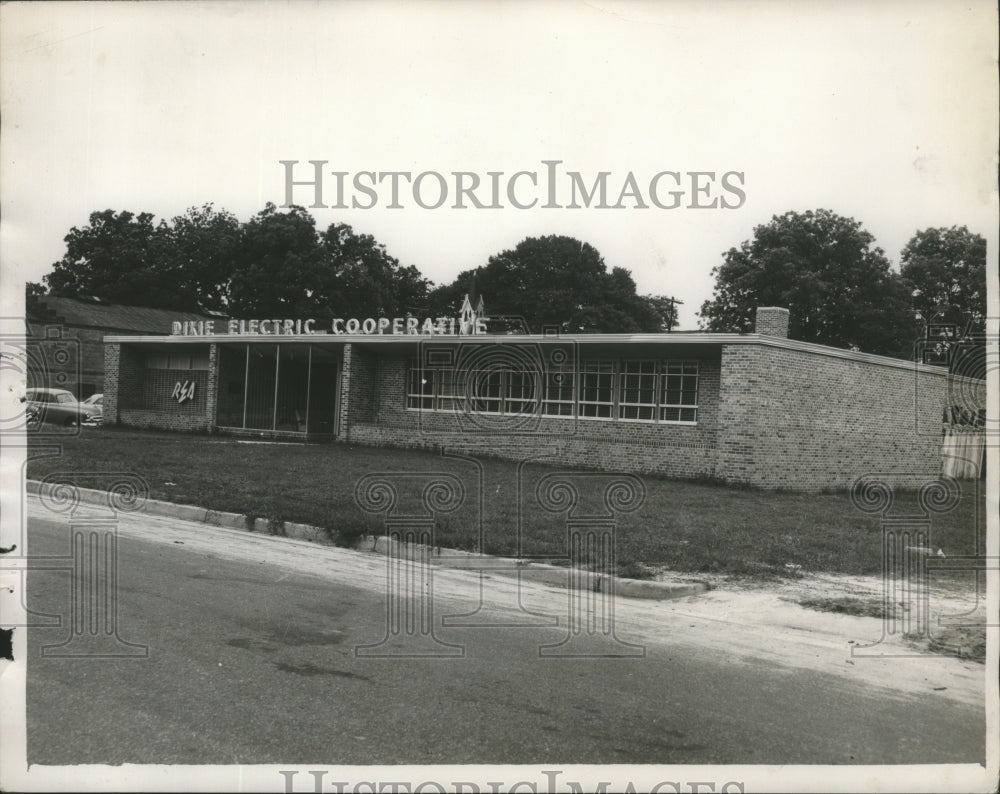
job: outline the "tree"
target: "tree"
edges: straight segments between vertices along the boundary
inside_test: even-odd
[[[952,373],[985,379],[987,372],[987,357],[985,331],[986,299],[986,240],[981,236],[970,232],[966,226],[947,228],[930,228],[917,232],[901,252],[902,273],[911,291],[913,306],[927,334],[927,344],[924,351],[924,362],[947,365]]]
[[[462,272],[451,284],[440,287],[431,294],[428,300],[432,313],[456,313],[464,294],[484,296],[487,312],[492,319],[502,315],[524,318],[533,333],[545,327],[558,328],[564,332],[652,332],[660,330],[660,319],[648,302],[636,293],[635,283],[627,270],[616,266],[610,273],[599,252],[588,244],[569,237],[552,235],[522,240],[515,248],[490,257],[486,266]]]
[[[175,217],[165,232],[167,238],[164,266],[174,283],[180,302],[175,308],[189,308],[193,310],[223,310],[227,307],[232,280],[236,266],[242,226],[236,217],[224,210],[216,211],[211,203],[199,207],[191,207],[182,215]]]
[[[326,320],[329,316],[329,297],[335,290],[335,274],[324,266],[324,259],[313,217],[302,207],[292,206],[288,212],[279,213],[273,203],[267,202],[266,207],[243,226],[236,250],[236,262],[229,288],[228,314],[235,317],[312,317]]]
[[[912,351],[916,330],[905,281],[891,269],[882,249],[874,245],[874,238],[855,220],[821,209],[802,213],[789,212],[755,228],[753,238],[724,253],[724,263],[712,270],[716,282],[713,299],[701,305],[702,325],[710,331],[747,332],[752,331],[757,306],[781,306],[790,309],[789,338],[881,354],[908,357]]]
[[[88,225],[82,228],[73,227],[65,239],[67,252],[44,279],[50,294],[70,297],[93,296],[110,302],[188,311],[223,309],[234,264],[235,245],[239,238],[240,223],[231,214],[214,210],[209,203],[173,219],[172,225],[162,221],[156,225],[152,214],[108,210],[92,213]]]
[[[982,324],[986,313],[986,239],[979,235],[971,233],[966,226],[952,228],[929,228],[916,233],[901,251],[901,273],[911,287],[913,306],[924,323],[954,324],[963,330],[970,322],[977,327]]]
[[[402,267],[396,259],[388,254],[384,245],[376,241],[370,234],[355,234],[350,225],[333,223],[321,236],[321,244],[326,261],[336,274],[336,287],[330,298],[331,305],[342,316],[402,316],[426,301],[429,283],[414,266]]]
[[[169,273],[164,260],[168,242],[166,225],[153,223],[154,215],[147,213],[116,212],[109,209],[89,215],[89,225],[82,228],[73,227],[64,239],[67,245],[66,252],[44,279],[49,293],[58,296],[96,296],[112,302],[179,309],[188,307]]]
[[[278,212],[274,204],[270,203],[243,227],[235,268],[230,285],[228,311],[232,316],[255,317],[310,317],[324,323],[333,317],[402,316],[412,305],[424,303],[429,284],[414,266],[403,267],[371,235],[355,233],[348,224],[331,224],[324,233],[317,234],[314,218],[302,207],[292,206],[286,213]]]
[[[72,229],[66,237],[67,252],[43,280],[54,295],[98,297],[111,302],[189,311],[221,311],[241,317],[311,317],[324,322],[334,316],[398,316],[425,302],[429,284],[414,266],[402,266],[371,235],[356,234],[348,224],[334,224],[318,235],[314,218],[302,207],[294,206],[282,213],[271,203],[246,223],[210,204],[192,208],[168,222],[154,223],[152,214],[108,211],[91,213],[89,226]],[[44,293],[42,285],[29,285],[29,292]]]

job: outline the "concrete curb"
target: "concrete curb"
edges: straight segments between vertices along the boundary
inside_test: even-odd
[[[446,568],[476,571],[487,577],[494,575],[510,576],[550,586],[613,593],[622,597],[662,600],[675,599],[708,591],[709,585],[703,582],[672,583],[604,576],[589,572],[516,558],[498,557],[460,550],[437,547],[431,548],[417,544],[401,544],[392,540],[398,555]],[[279,531],[273,531],[270,522],[264,518],[249,519],[246,515],[151,499],[137,501],[135,509],[129,511],[202,523],[219,527],[313,542],[324,545],[334,545],[327,530],[315,526],[285,521]],[[107,491],[75,487],[74,494],[80,503],[113,509]],[[27,479],[26,484],[27,493],[52,498],[60,484]],[[368,535],[358,540],[354,549],[386,553],[386,538]]]

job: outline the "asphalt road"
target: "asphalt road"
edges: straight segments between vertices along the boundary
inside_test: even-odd
[[[598,764],[850,764],[980,762],[984,755],[984,717],[974,703],[941,699],[939,693],[902,691],[752,654],[732,655],[680,635],[689,620],[667,604],[618,605],[618,637],[645,645],[645,656],[634,658],[541,658],[538,647],[565,638],[566,591],[528,584],[524,597],[534,610],[560,616],[560,627],[439,627],[439,638],[465,647],[460,658],[357,658],[354,647],[379,641],[386,634],[384,564],[370,555],[140,515],[124,525],[119,540],[118,633],[122,640],[148,646],[148,656],[131,658],[43,657],[41,648],[67,639],[71,581],[69,570],[35,571],[27,577],[30,608],[64,616],[63,627],[28,631],[27,705],[28,761],[33,764],[232,764],[575,763]],[[475,611],[480,601],[478,578],[469,572],[437,571],[435,577],[437,616]],[[65,517],[53,520],[35,510],[29,521],[29,551],[34,555],[69,555],[71,538]],[[488,579],[502,597],[486,600],[482,622],[503,622],[512,580]]]

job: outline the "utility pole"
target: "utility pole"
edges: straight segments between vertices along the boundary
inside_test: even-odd
[[[667,331],[668,333],[672,331],[672,327],[677,324],[677,314],[676,305],[684,305],[684,302],[671,296],[670,298],[665,296],[663,299],[670,304],[671,309],[670,312],[670,316]]]

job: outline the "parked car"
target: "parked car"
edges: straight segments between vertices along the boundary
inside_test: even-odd
[[[72,393],[67,390],[44,388],[26,389],[25,395],[28,407],[37,410],[39,422],[71,426],[81,424],[87,426],[101,425],[103,411],[99,406],[80,403]]]
[[[84,405],[90,405],[98,409],[101,413],[101,417],[103,417],[103,393],[97,393],[89,396],[83,402]]]
[[[26,402],[26,397],[22,397],[20,401],[25,403],[25,417],[26,427],[31,430],[36,429],[40,423],[40,413],[38,408],[34,404]]]

